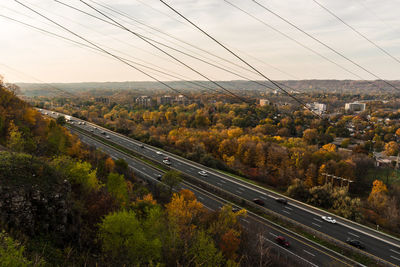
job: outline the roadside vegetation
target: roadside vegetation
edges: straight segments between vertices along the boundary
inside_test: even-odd
[[[184,105],[158,105],[146,108],[136,104],[132,95],[125,91],[118,91],[109,97],[110,103],[106,104],[93,101],[89,93],[85,93],[84,100],[72,102],[66,99],[57,98],[51,99],[56,110],[88,120],[121,133],[211,167],[239,175],[279,191],[304,202],[323,208],[339,215],[396,234],[400,234],[400,172],[395,169],[396,162],[392,160],[382,167],[376,167],[375,158],[377,154],[386,157],[395,157],[399,152],[400,128],[400,102],[396,100],[386,101],[369,101],[365,112],[347,115],[343,109],[344,103],[359,99],[374,99],[374,95],[306,94],[302,96],[305,102],[323,101],[331,107],[331,114],[324,119],[319,119],[308,111],[286,102],[281,96],[270,96],[280,103],[286,103],[279,106],[273,105],[258,106],[219,101],[216,95],[214,101],[209,97],[200,102]],[[32,99],[32,103],[39,107],[48,107],[50,99]]]

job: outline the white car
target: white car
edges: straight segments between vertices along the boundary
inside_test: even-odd
[[[108,135],[105,136],[107,137],[105,138],[110,139],[110,136]]]
[[[336,220],[331,217],[323,216],[321,218],[326,221],[330,223],[335,224],[336,222]]]
[[[163,163],[167,165],[171,165],[171,162],[167,159],[165,159],[164,158]]]
[[[159,155],[163,155],[163,153],[159,151],[156,151],[156,154]]]
[[[199,171],[198,174],[202,176],[208,176],[207,172],[203,170],[204,171]]]

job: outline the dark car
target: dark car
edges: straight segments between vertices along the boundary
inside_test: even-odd
[[[278,244],[287,248],[290,247],[290,243],[284,238],[286,237],[281,236],[277,236],[275,239],[275,240]]]
[[[287,204],[288,203],[287,199],[283,198],[277,198],[276,201],[283,204]]]
[[[361,242],[357,240],[349,238],[347,238],[346,243],[350,244],[351,245],[360,249],[365,249],[365,245]]]
[[[259,205],[264,206],[264,201],[258,198],[254,198],[256,199],[253,199],[253,202]]]
[[[237,212],[241,210],[239,207],[233,206],[232,208],[232,212],[236,213]]]

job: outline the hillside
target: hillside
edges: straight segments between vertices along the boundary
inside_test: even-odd
[[[287,263],[287,259],[266,253],[255,253],[256,246],[243,230],[239,223],[239,217],[246,215],[246,211],[233,212],[231,206],[226,206],[212,213],[202,205],[190,190],[182,190],[178,193],[172,193],[172,184],[169,189],[164,186],[146,187],[133,174],[124,160],[114,160],[96,149],[84,145],[62,125],[62,120],[56,121],[44,118],[33,108],[15,96],[14,92],[0,82],[0,179],[0,266],[204,266],[251,266],[260,262],[282,262]],[[161,178],[166,185],[170,179],[180,181],[180,173],[169,171]]]
[[[152,94],[158,91],[163,91],[167,90],[164,86],[156,82],[101,82],[79,83],[53,83],[49,84],[33,83],[17,83],[24,95],[31,96],[55,95],[60,93],[59,89],[72,93],[89,91],[120,90],[132,90],[140,94]],[[390,93],[395,92],[393,88],[383,82],[377,82],[350,80],[284,80],[278,82],[284,85],[289,86],[295,91],[304,92],[329,92],[333,93],[370,94],[378,94],[382,92]],[[248,81],[217,81],[222,85],[236,92],[244,90],[266,92],[271,92],[271,90],[265,88],[255,83]],[[190,84],[178,81],[176,82],[166,82],[172,87],[184,92],[196,89]],[[216,88],[211,82],[202,81],[201,83],[212,88]],[[395,86],[400,88],[400,81],[390,81]],[[265,82],[265,84],[272,86],[270,82]]]

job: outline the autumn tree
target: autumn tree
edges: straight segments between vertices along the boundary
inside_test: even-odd
[[[303,132],[303,138],[308,144],[312,145],[317,143],[318,133],[319,132],[315,129],[308,129]]]
[[[385,146],[385,154],[388,156],[394,156],[398,155],[399,151],[399,145],[398,143],[394,141],[392,141],[388,142]]]
[[[368,202],[371,208],[373,208],[377,213],[381,213],[385,209],[388,199],[388,190],[385,184],[380,180],[374,180],[372,188],[370,194],[368,198]]]

